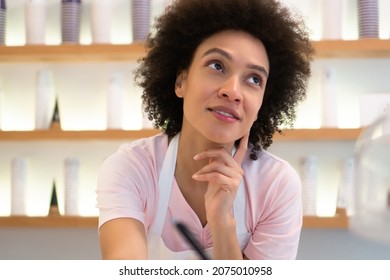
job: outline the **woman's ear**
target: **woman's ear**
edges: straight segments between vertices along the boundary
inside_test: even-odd
[[[175,91],[176,95],[180,98],[183,98],[184,96],[185,83],[186,73],[184,70],[177,75],[175,83]]]

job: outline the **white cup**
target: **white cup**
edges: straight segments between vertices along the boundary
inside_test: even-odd
[[[45,44],[45,40],[47,16],[47,0],[27,0],[25,8],[25,16],[26,38],[26,44]]]
[[[91,4],[90,9],[91,30],[93,43],[98,44],[106,44],[111,43],[111,32],[112,24],[113,8],[113,4],[112,0],[92,0]]]
[[[343,0],[322,0],[322,39],[327,40],[338,40],[342,38],[342,22],[343,4]]]
[[[53,118],[55,108],[56,96],[54,86],[54,79],[52,71],[46,69],[42,69],[37,72],[36,90],[35,101],[35,129],[49,129]]]

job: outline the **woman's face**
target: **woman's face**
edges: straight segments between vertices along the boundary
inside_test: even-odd
[[[200,133],[209,140],[216,143],[226,144],[231,143],[247,134],[256,118],[262,103],[269,71],[269,62],[265,48],[261,41],[249,34],[242,31],[227,30],[213,35],[201,43],[196,50],[192,63],[189,68],[178,75],[175,90],[177,96],[183,98],[184,106],[183,126],[182,131],[188,131],[192,133]]]

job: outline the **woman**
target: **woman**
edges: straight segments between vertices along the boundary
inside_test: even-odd
[[[175,229],[175,220],[185,224],[212,259],[292,259],[296,257],[302,223],[300,180],[296,172],[288,163],[265,150],[271,145],[273,135],[283,124],[291,124],[295,116],[295,106],[305,97],[306,83],[310,73],[310,62],[313,51],[302,22],[293,18],[289,11],[276,0],[181,0],[175,2],[156,20],[155,31],[147,40],[148,54],[142,61],[135,78],[143,90],[144,109],[162,132],[156,136],[125,144],[103,163],[99,176],[97,193],[101,250],[104,259],[196,259],[195,253]]]

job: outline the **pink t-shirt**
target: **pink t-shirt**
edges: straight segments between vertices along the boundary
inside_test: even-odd
[[[247,156],[243,162],[244,177],[246,188],[246,224],[248,231],[252,234],[243,253],[250,259],[295,259],[297,252],[302,222],[301,181],[296,171],[290,164],[266,151],[261,151],[258,160],[253,161]],[[131,143],[124,144],[113,154],[104,161],[99,173],[97,192],[97,206],[100,210],[99,219],[99,227],[109,220],[126,217],[137,219],[143,223],[147,232],[155,220],[158,198],[158,179],[163,161],[168,145],[168,138],[164,133],[153,137],[137,140]],[[171,221],[173,219],[185,221],[188,227],[195,235],[204,248],[212,247],[212,240],[210,231],[207,225],[203,227],[195,213],[183,197],[177,184],[174,180],[170,196],[167,215],[162,234],[162,238],[169,249],[173,251],[181,251],[191,249],[187,243],[180,237]]]

